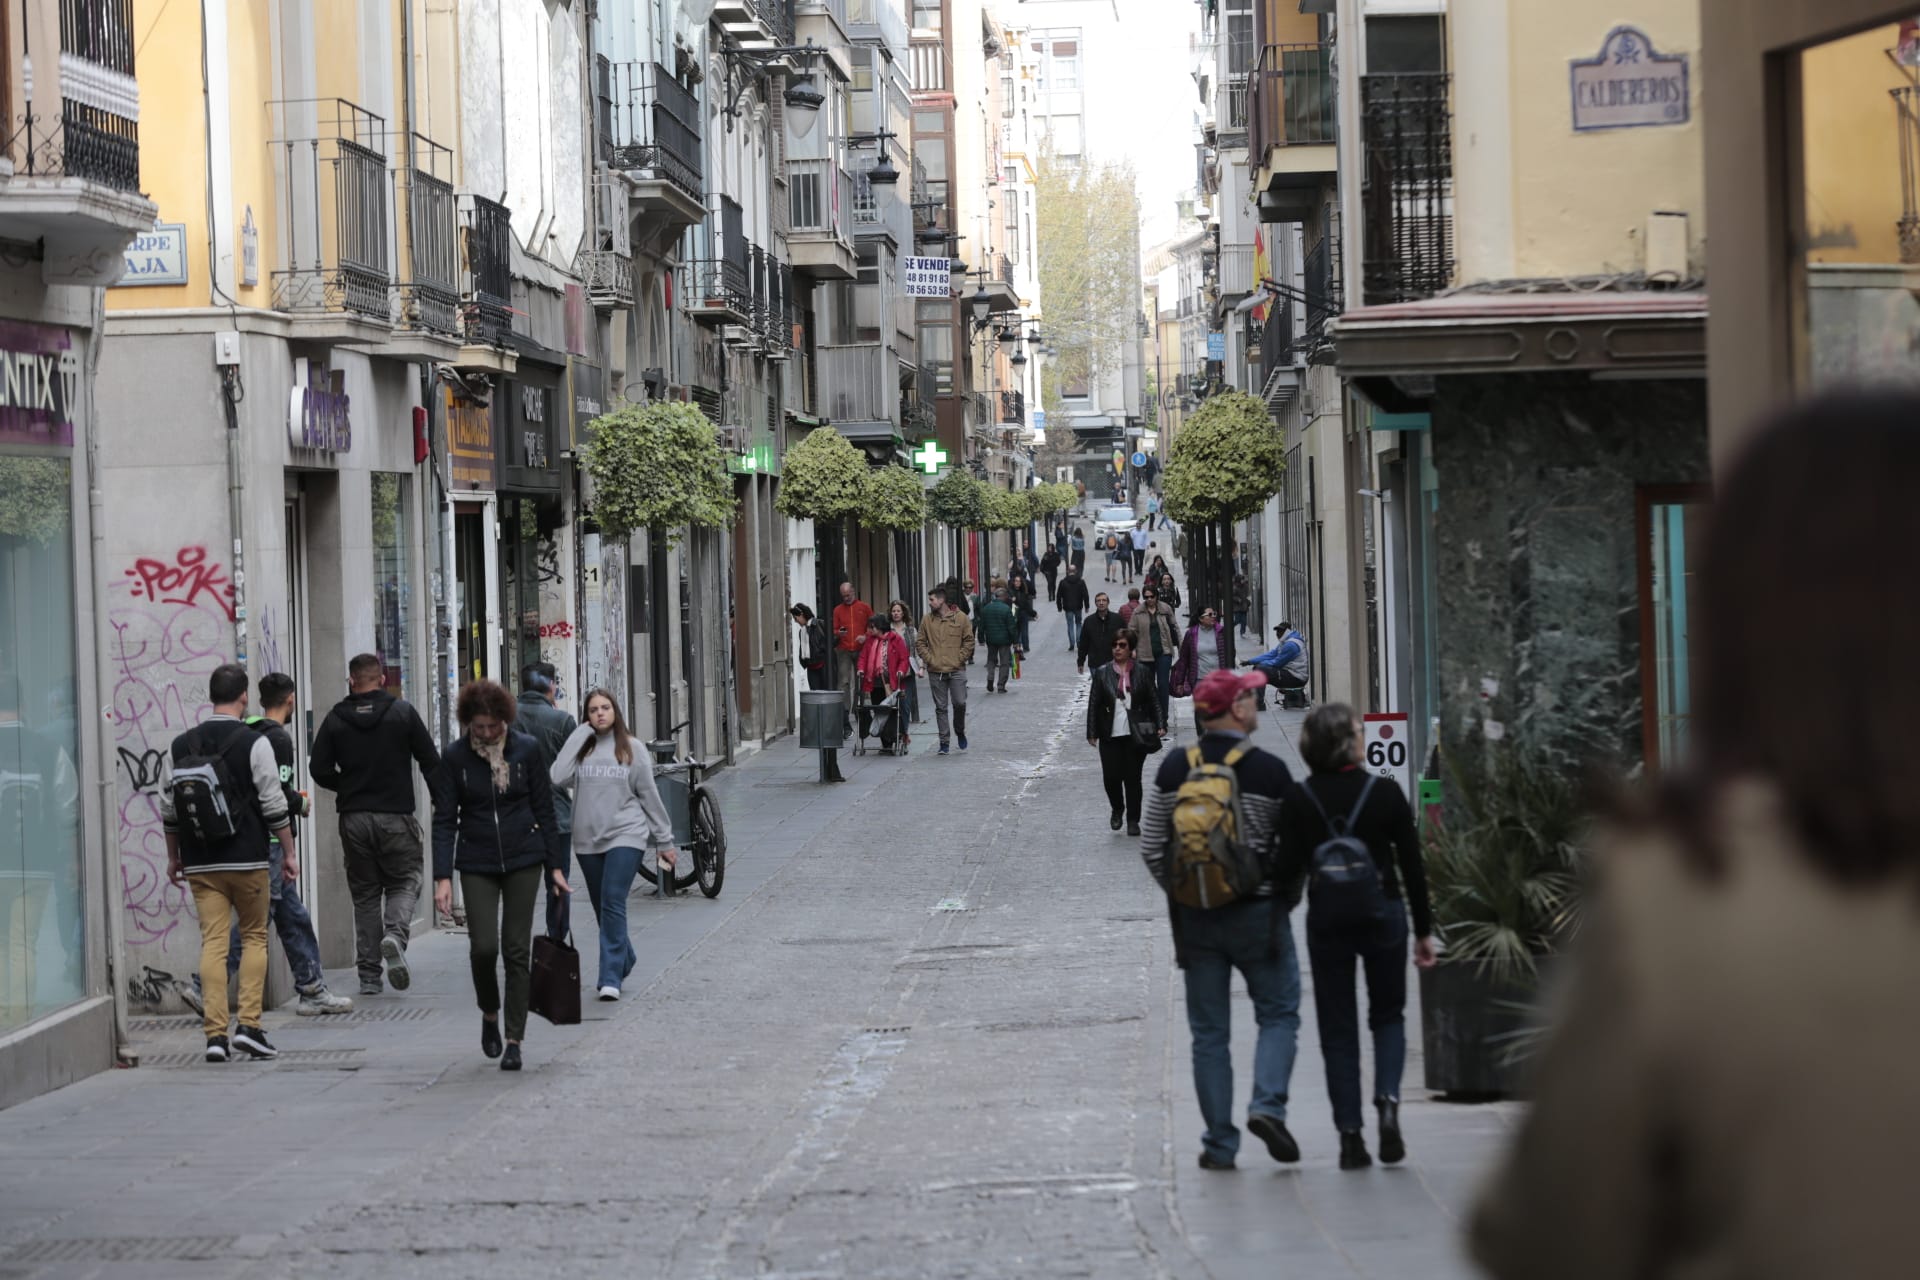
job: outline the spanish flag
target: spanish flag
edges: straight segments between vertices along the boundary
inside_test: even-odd
[[[1262,229],[1256,226],[1253,256],[1253,291],[1259,300],[1252,310],[1252,319],[1257,326],[1264,326],[1272,303],[1272,295],[1264,283],[1272,276],[1271,264]]]

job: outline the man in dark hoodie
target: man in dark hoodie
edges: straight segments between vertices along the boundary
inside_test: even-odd
[[[574,717],[556,706],[555,697],[558,684],[557,671],[553,664],[542,661],[529,664],[522,670],[521,690],[517,698],[516,728],[534,737],[540,747],[543,761],[550,770],[560,748],[578,727]],[[571,833],[572,798],[566,789],[555,788],[553,798],[558,831],[564,835]]]
[[[312,743],[311,771],[315,784],[336,793],[348,886],[353,901],[358,971],[363,995],[381,995],[383,958],[388,982],[398,991],[411,984],[405,951],[423,880],[424,854],[409,761],[415,762],[428,783],[441,764],[431,734],[411,705],[386,693],[384,666],[376,655],[363,653],[352,658],[348,667],[350,695],[333,706]]]

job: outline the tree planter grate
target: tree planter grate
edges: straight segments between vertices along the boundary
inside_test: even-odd
[[[110,1237],[35,1241],[18,1247],[6,1256],[7,1262],[39,1264],[96,1261],[123,1262],[207,1260],[221,1258],[230,1253],[236,1244],[236,1237],[195,1236],[191,1237]]]

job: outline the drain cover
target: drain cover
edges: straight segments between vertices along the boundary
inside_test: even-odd
[[[365,1050],[361,1047],[321,1049],[284,1049],[273,1062],[288,1064],[338,1065],[358,1063]],[[142,1058],[142,1066],[156,1068],[182,1068],[190,1066],[220,1064],[205,1064],[204,1051],[150,1055]],[[235,1051],[235,1062],[244,1065],[250,1064],[243,1054]]]
[[[156,1261],[217,1259],[230,1253],[237,1240],[233,1237],[197,1236],[193,1237],[116,1237],[36,1241],[19,1246],[6,1256],[9,1262],[39,1264],[78,1261]]]

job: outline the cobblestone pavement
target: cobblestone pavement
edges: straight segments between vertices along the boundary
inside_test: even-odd
[[[284,1056],[274,1064],[200,1064],[197,1026],[179,1019],[146,1024],[146,1061],[0,1113],[0,1277],[438,1276],[798,1277],[1465,1277],[1456,1244],[1460,1216],[1514,1113],[1508,1106],[1458,1107],[1425,1099],[1415,1030],[1405,1120],[1413,1157],[1400,1169],[1339,1173],[1310,1011],[1305,1016],[1290,1117],[1306,1159],[1282,1169],[1250,1143],[1235,1173],[1202,1172],[1182,1002],[1160,899],[1129,840],[1111,833],[1060,618],[1045,605],[1023,676],[1006,696],[971,690],[969,752],[938,759],[930,722],[905,758],[843,756],[848,785],[817,786],[812,755],[781,741],[723,777],[731,860],[722,897],[633,900],[639,966],[619,1004],[588,1003],[581,1027],[530,1026],[525,1073],[505,1076],[480,1054],[462,936],[436,933],[413,947],[413,990],[365,1000],[350,1018],[268,1017]],[[1244,1106],[1252,1016],[1238,996],[1236,1054]],[[1296,760],[1277,714],[1262,741]],[[578,902],[577,934],[592,939],[591,910]]]

